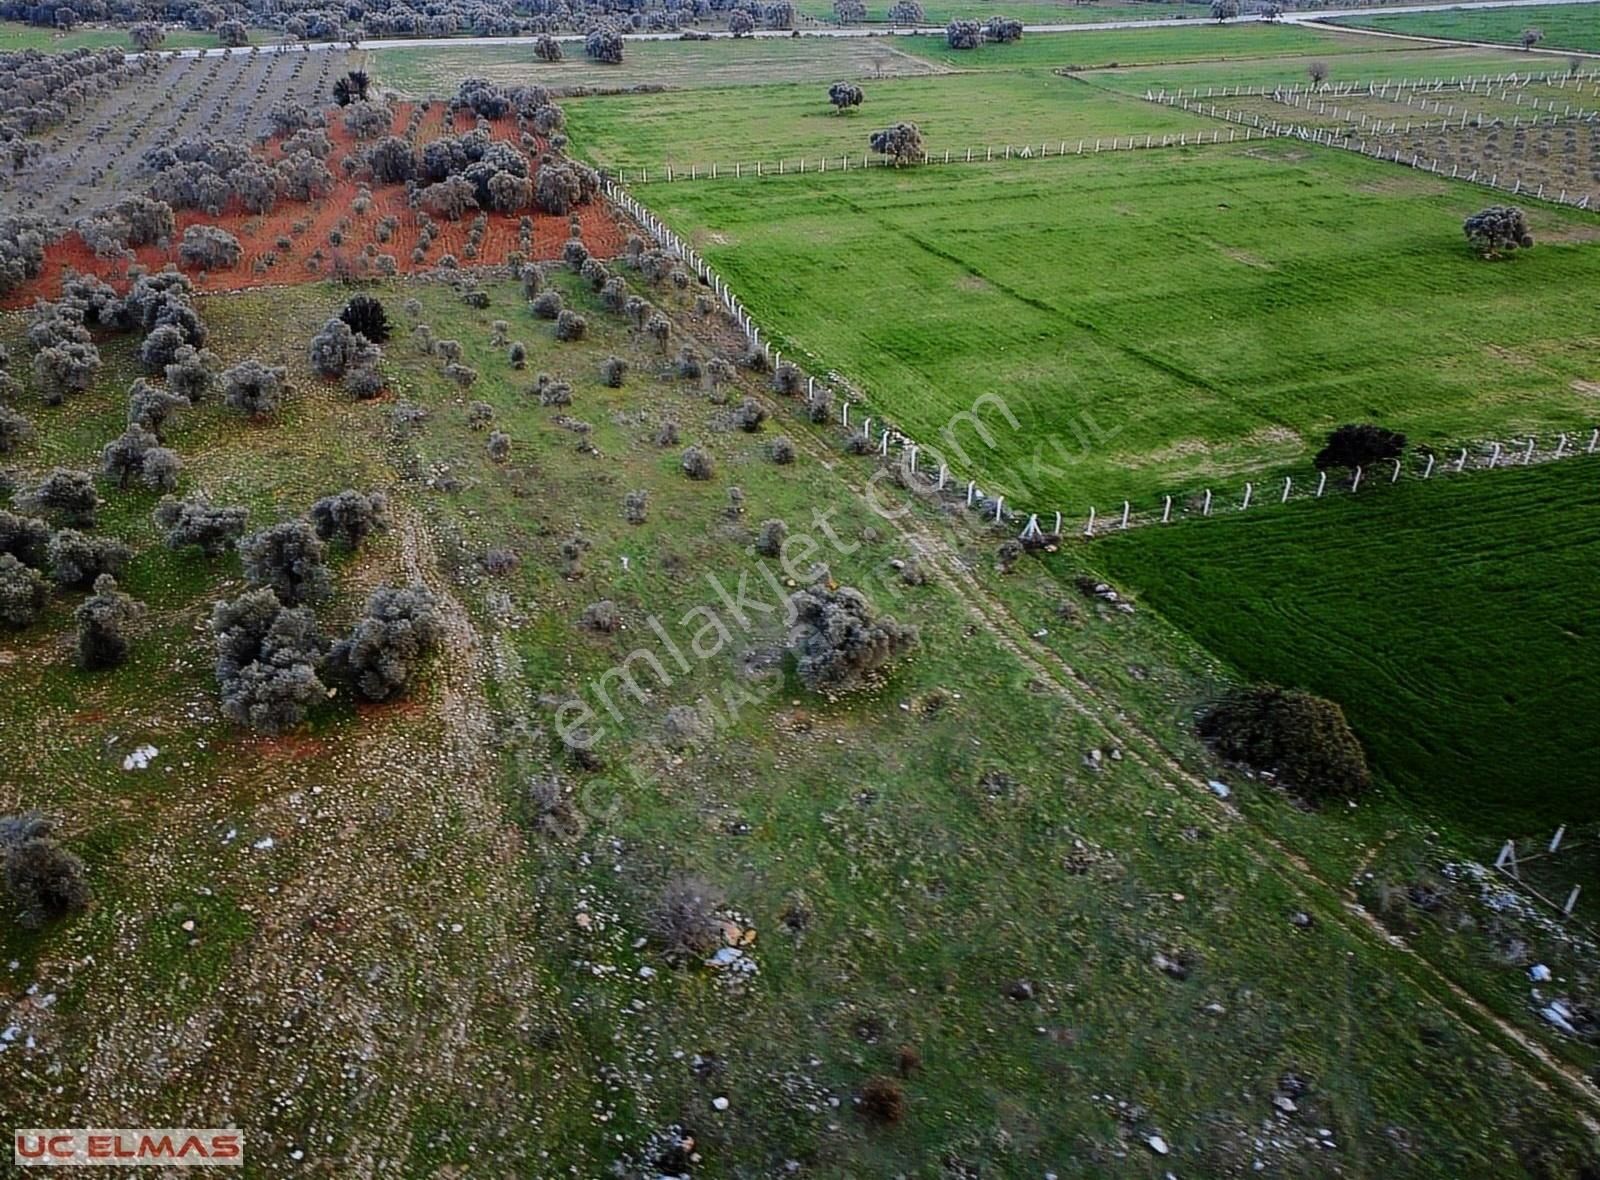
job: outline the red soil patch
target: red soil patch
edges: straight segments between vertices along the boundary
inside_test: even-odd
[[[247,747],[254,747],[264,761],[275,762],[307,760],[321,756],[327,750],[327,743],[320,738],[292,734],[275,737],[248,738],[241,743]]]
[[[165,250],[150,246],[135,250],[138,263],[155,272],[172,263],[185,270],[200,291],[224,291],[318,281],[334,275],[341,260],[359,277],[377,276],[376,266],[363,250],[370,241],[378,254],[393,255],[400,275],[435,270],[444,255],[454,255],[462,268],[503,266],[510,254],[519,250],[519,214],[489,213],[487,229],[475,260],[464,257],[472,216],[457,222],[438,221],[438,233],[421,264],[411,262],[420,229],[406,201],[405,186],[370,184],[372,204],[365,213],[357,214],[352,207],[362,183],[345,177],[339,165],[340,158],[362,147],[346,130],[337,112],[330,112],[328,133],[335,146],[326,163],[336,179],[333,191],[311,203],[280,199],[272,212],[258,216],[235,206],[216,219],[196,209],[178,211],[173,244]],[[41,276],[12,290],[3,303],[7,307],[27,307],[37,298],[55,298],[68,271],[95,275],[115,285],[127,284],[126,263],[97,257],[77,233],[70,233],[48,248]],[[224,272],[195,271],[179,265],[177,245],[188,225],[214,224],[237,236],[243,249],[240,265]],[[592,254],[605,259],[619,254],[627,233],[603,198],[577,209],[584,243]],[[534,225],[529,261],[556,259],[570,234],[568,219],[528,209]],[[464,112],[449,129],[443,104],[435,104],[423,119],[416,138],[419,145],[472,128],[476,119]],[[514,116],[491,123],[493,137],[521,146]],[[377,240],[378,222],[391,215],[399,222],[388,243]],[[403,133],[412,108],[402,103],[395,108],[394,134]],[[260,149],[268,161],[283,158],[276,138]],[[320,247],[323,258],[315,270],[307,267],[309,256]],[[328,238],[336,230],[342,233],[342,244],[333,247]],[[279,238],[291,239],[291,250],[278,249]]]

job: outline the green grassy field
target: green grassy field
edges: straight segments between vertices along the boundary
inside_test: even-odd
[[[648,199],[723,272],[780,345],[868,390],[870,406],[927,444],[950,450],[941,433],[985,391],[1002,395],[1017,428],[990,405],[991,448],[962,425],[954,468],[972,471],[1020,505],[1068,511],[1243,481],[1251,473],[1305,465],[1326,430],[1343,420],[1377,418],[1431,444],[1536,429],[1574,429],[1592,416],[1593,338],[1569,330],[1586,319],[1587,291],[1600,273],[1595,216],[1534,209],[1541,245],[1510,264],[1483,264],[1462,245],[1460,219],[1484,202],[1477,191],[1344,155],[1274,142],[891,172],[649,186]]]
[[[1109,92],[1042,70],[889,80],[865,83],[865,104],[843,116],[834,113],[822,84],[763,87],[758,102],[743,88],[663,94],[644,104],[631,95],[575,99],[566,104],[569,133],[577,150],[597,163],[616,168],[686,168],[692,163],[776,162],[783,158],[851,155],[859,164],[871,132],[890,122],[916,121],[929,153],[976,151],[980,157],[986,145],[1031,144],[1035,153],[1046,140],[1055,152],[1063,140],[1195,131],[1193,115]]]
[[[132,51],[133,47],[125,29],[85,27],[65,32],[20,22],[4,21],[0,23],[0,51],[9,50],[36,49],[45,52],[63,52],[83,48],[114,48]],[[169,29],[161,49],[216,48],[219,44],[215,33],[193,30]],[[251,29],[251,40],[255,43],[268,43],[276,34],[265,30]]]
[[[788,403],[760,437],[726,429],[727,406],[670,375],[658,351],[562,279],[591,324],[585,343],[559,346],[504,284],[476,311],[441,283],[378,288],[393,308],[413,296],[438,335],[459,339],[482,375],[472,390],[514,440],[509,464],[489,463],[460,392],[399,337],[387,349],[394,395],[430,411],[420,430],[391,426],[392,400],[351,404],[306,371],[301,343],[345,293],[323,285],[202,301],[216,349],[288,363],[295,392],[277,424],[248,426],[213,405],[189,412],[170,440],[189,461],[183,490],[248,504],[258,525],[347,483],[387,489],[395,525],[359,556],[338,559],[334,626],[377,580],[421,577],[448,600],[452,637],[410,703],[357,711],[335,700],[302,732],[274,741],[237,734],[216,715],[202,626],[211,600],[238,591],[238,565],[152,547],[146,493],[112,493],[104,526],[142,548],[126,584],[149,604],[130,667],[89,676],[72,668],[62,632],[69,595],[41,625],[8,637],[0,723],[36,736],[0,787],[0,809],[43,806],[87,859],[99,902],[86,917],[38,935],[0,927],[7,983],[54,997],[38,1040],[0,1078],[0,1100],[24,1121],[79,1120],[122,1100],[157,1122],[194,1114],[240,1121],[260,1172],[297,1153],[332,1171],[403,1158],[407,1175],[479,1167],[598,1174],[656,1159],[669,1125],[693,1134],[705,1177],[803,1158],[836,1175],[915,1173],[937,1160],[1003,1173],[1096,1176],[1120,1153],[1143,1162],[1157,1133],[1185,1173],[1221,1176],[1267,1159],[1280,1176],[1323,1176],[1331,1154],[1379,1161],[1392,1177],[1528,1173],[1543,1159],[1571,1168],[1584,1149],[1575,1124],[1515,1070],[1459,1068],[1504,1041],[1345,913],[1337,895],[1291,871],[1200,789],[1174,792],[1136,732],[1081,694],[1048,691],[947,584],[901,587],[884,565],[909,543],[855,495]],[[753,524],[770,516],[816,538],[835,578],[866,586],[924,632],[921,648],[874,690],[836,702],[809,696],[772,661],[782,624],[763,620],[660,684],[606,725],[603,771],[577,771],[555,756],[551,710],[652,638],[651,616],[687,650],[689,611],[718,603],[703,573],[750,571]],[[639,938],[657,890],[683,873],[702,876],[727,895],[756,973],[733,978],[702,966],[672,967]],[[102,386],[54,411],[28,404],[43,434],[21,469],[91,461],[98,441],[119,430],[134,341],[110,339]],[[867,1077],[894,1073],[904,1045],[916,1050],[902,1123],[879,1128],[853,1107]],[[692,484],[651,437],[666,417],[717,457],[717,478]],[[1307,1080],[1298,1116],[1338,1146],[1287,1132],[1255,1147],[1286,1072]],[[666,707],[718,701],[718,722],[687,750],[660,744]],[[540,829],[525,794],[532,774],[562,776],[575,822]],[[531,346],[529,371],[515,374],[487,336],[498,317]],[[652,293],[705,352],[728,341],[669,294]],[[540,407],[527,389],[540,368],[573,381],[572,407]],[[615,600],[627,626],[610,637],[578,627],[585,604]],[[804,440],[799,464],[773,465],[764,443],[782,429]],[[634,364],[623,390],[602,389],[594,368],[610,352]],[[155,770],[122,772],[117,756],[140,740],[161,748]],[[591,542],[580,571],[561,571],[556,546],[577,529]],[[490,546],[516,550],[520,567],[488,578],[476,560]],[[168,1069],[149,1075],[146,1029],[169,1028]],[[625,524],[619,500],[633,488],[650,492],[649,521]],[[1097,775],[1081,768],[1086,747],[1115,745],[1127,755]],[[1121,621],[1084,620],[1082,646],[1110,643]],[[1155,952],[1184,955],[1183,981],[1151,965]],[[1286,920],[1297,909],[1317,915],[1314,935]],[[835,546],[815,531],[813,510],[826,510]]]
[[[1148,0],[1136,3],[1065,0],[1023,0],[1019,3],[997,5],[991,0],[930,0],[922,5],[925,21],[930,24],[944,24],[955,18],[985,19],[997,13],[1031,24],[1077,23],[1107,21],[1165,19],[1180,17],[1205,18],[1209,13],[1208,7],[1193,0]],[[800,0],[796,7],[799,12],[826,23],[834,23],[833,0]],[[890,4],[884,0],[866,4],[867,23],[886,24]]]
[[[1247,677],[1303,686],[1340,702],[1371,754],[1376,771],[1422,811],[1433,811],[1488,838],[1600,819],[1600,803],[1587,788],[1588,769],[1600,751],[1593,719],[1600,704],[1600,605],[1588,591],[1588,571],[1600,557],[1600,494],[1592,459],[1385,488],[1368,497],[1349,496],[1181,527],[1136,529],[1095,546],[1091,559]]]
[[[623,89],[643,85],[672,88],[756,86],[803,81],[826,84],[839,79],[862,79],[936,73],[942,68],[907,51],[908,38],[812,38],[718,40],[704,42],[629,41],[621,65],[603,65],[587,60],[574,45],[561,63],[543,63],[534,58],[532,45],[513,46],[385,49],[365,52],[367,67],[383,87],[408,96],[452,95],[463,78],[482,75],[506,87],[530,82],[555,88]]]
[[[1528,70],[1529,57],[1512,50],[1466,49],[1421,49],[1394,41],[1392,52],[1330,52],[1324,55],[1265,57],[1225,62],[1206,61],[1138,66],[1093,72],[1085,77],[1093,84],[1129,93],[1175,88],[1307,84],[1309,63],[1314,60],[1328,66],[1330,83],[1371,82],[1381,85],[1388,80],[1450,78]],[[1554,65],[1559,72],[1559,63],[1540,62],[1536,57],[1532,65]]]
[[[1591,52],[1600,51],[1600,16],[1590,4],[1551,4],[1516,8],[1475,10],[1443,7],[1438,12],[1389,14],[1379,12],[1336,18],[1340,25],[1404,34],[1519,45],[1523,30],[1534,26],[1545,33],[1538,46],[1545,49],[1570,49]],[[1543,69],[1551,64],[1532,56],[1529,67]]]
[[[1087,69],[1121,65],[1208,60],[1214,61],[1292,55],[1394,51],[1398,44],[1384,39],[1295,27],[1260,24],[1226,25],[1197,21],[1193,27],[1162,27],[1145,30],[1093,30],[1029,35],[1010,45],[986,44],[969,51],[950,50],[943,35],[897,37],[894,43],[939,65],[960,70],[1038,67]]]

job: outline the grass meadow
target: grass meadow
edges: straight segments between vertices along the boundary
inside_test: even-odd
[[[1055,152],[1062,140],[1195,131],[1196,119],[1184,112],[1091,87],[1078,80],[1040,70],[868,81],[864,105],[845,114],[835,114],[822,83],[763,87],[757,103],[746,88],[663,93],[646,105],[627,95],[582,98],[567,102],[568,130],[578,151],[597,164],[612,168],[662,170],[665,164],[684,171],[694,164],[768,163],[809,157],[814,169],[819,155],[850,155],[859,164],[873,130],[903,119],[918,123],[929,153],[983,151],[985,145],[1032,144],[1035,153],[1046,140]]]
[[[532,45],[403,48],[366,51],[366,66],[383,88],[412,98],[453,96],[462,78],[481,75],[505,87],[532,83],[553,88],[625,89],[637,86],[698,89],[711,87],[756,86],[805,81],[827,85],[833,81],[938,73],[943,67],[907,51],[908,37],[856,38],[804,37],[791,40],[770,38],[722,39],[701,42],[629,40],[621,65],[599,64],[584,58],[578,45],[569,46],[564,61],[549,64],[535,58]]]
[[[467,398],[399,335],[386,351],[393,396],[429,411],[424,426],[397,431],[390,400],[352,404],[308,373],[299,345],[345,293],[322,285],[201,300],[215,348],[287,363],[295,390],[276,424],[245,425],[211,405],[189,412],[171,438],[188,462],[183,490],[249,505],[257,526],[348,483],[389,491],[394,527],[359,555],[338,558],[333,624],[378,580],[422,577],[466,612],[411,701],[369,710],[331,701],[304,731],[276,741],[239,734],[217,718],[203,623],[211,601],[240,589],[237,564],[152,547],[146,493],[111,493],[104,526],[141,547],[125,585],[147,602],[130,667],[88,675],[70,666],[62,601],[44,623],[8,640],[0,724],[35,736],[0,788],[0,808],[43,806],[86,858],[99,902],[85,918],[41,936],[6,927],[0,957],[18,990],[39,979],[55,998],[42,1044],[62,1070],[6,1070],[0,1100],[25,1121],[122,1109],[159,1122],[190,1114],[240,1119],[264,1168],[296,1152],[335,1168],[370,1158],[415,1175],[478,1165],[595,1174],[653,1159],[668,1125],[692,1131],[706,1177],[802,1158],[836,1174],[885,1175],[952,1158],[984,1171],[1093,1177],[1160,1134],[1185,1172],[1224,1175],[1268,1158],[1280,1176],[1321,1176],[1331,1149],[1293,1134],[1256,1147],[1282,1075],[1307,1079],[1301,1117],[1392,1177],[1517,1173],[1531,1149],[1568,1162],[1582,1149],[1574,1123],[1516,1071],[1460,1069],[1464,1055],[1498,1053],[1437,984],[1345,916],[1339,897],[1292,873],[1201,790],[1179,791],[1132,754],[1091,773],[1082,753],[1139,739],[1038,680],[947,584],[889,589],[908,540],[869,510],[788,402],[757,437],[728,429],[726,404],[673,375],[661,353],[565,278],[558,282],[591,323],[584,343],[558,346],[504,283],[475,311],[443,283],[380,286],[392,307],[413,296],[438,336],[458,339],[481,376]],[[836,579],[877,588],[880,605],[922,628],[922,647],[871,691],[837,701],[807,696],[774,659],[782,625],[764,620],[624,705],[601,739],[602,771],[578,771],[555,756],[551,712],[664,627],[687,650],[693,610],[718,604],[704,573],[751,571],[754,522],[777,517],[814,536],[818,510],[841,541],[823,552]],[[750,975],[671,967],[637,941],[662,884],[688,874],[707,879],[749,931]],[[87,462],[120,424],[133,341],[113,339],[100,388],[35,417],[43,433],[21,470]],[[904,1121],[876,1126],[853,1103],[868,1077],[893,1073],[913,1048]],[[669,417],[717,458],[715,479],[690,483],[653,435]],[[719,721],[688,748],[661,744],[664,710],[700,701]],[[676,340],[710,352],[728,338],[671,294],[652,293],[677,319]],[[560,775],[577,823],[551,825],[528,801],[530,777]],[[491,464],[465,411],[482,399],[514,442],[509,463]],[[572,381],[573,405],[542,407],[528,390],[539,369]],[[626,626],[608,637],[578,625],[586,603],[617,602]],[[522,374],[487,339],[502,317],[532,353]],[[122,772],[117,755],[142,740],[162,750],[151,772]],[[803,440],[798,464],[772,464],[765,442],[781,430]],[[622,390],[602,388],[595,370],[606,353],[633,364]],[[491,546],[515,550],[521,564],[489,578],[477,560]],[[178,1028],[154,1077],[143,1029]],[[619,503],[629,489],[649,492],[648,521],[626,524]],[[557,549],[576,530],[590,542],[579,568],[562,570]],[[1112,643],[1122,621],[1088,619],[1078,643]],[[1183,980],[1151,965],[1156,952],[1184,956]],[[1286,918],[1302,909],[1319,919],[1312,936]],[[1461,1135],[1464,1116],[1494,1131]]]
[[[1004,7],[1004,15],[1028,24],[1083,23],[1109,21],[1166,19],[1185,17],[1203,18],[1209,14],[1209,7],[1194,0],[1141,0],[1135,3],[1095,0],[1022,0]],[[941,25],[958,18],[985,20],[996,13],[989,0],[930,0],[922,5],[925,23]],[[826,23],[834,23],[833,0],[799,0],[795,7],[802,14]],[[890,0],[875,0],[865,6],[867,23],[887,25]]]
[[[1437,11],[1385,14],[1380,11],[1336,18],[1340,25],[1411,35],[1519,45],[1523,30],[1532,27],[1542,30],[1544,37],[1537,43],[1540,48],[1600,52],[1600,20],[1587,4],[1554,4],[1500,9],[1442,8]],[[1551,68],[1555,63],[1529,54],[1531,69]]]
[[[83,27],[66,32],[16,21],[0,21],[0,51],[34,49],[50,54],[85,48],[114,48],[132,52],[133,47],[125,28]],[[220,44],[214,32],[195,30],[169,29],[161,48],[165,50],[192,48],[217,48]],[[276,34],[270,31],[252,28],[250,32],[251,42],[261,44],[268,43]]]
[[[1324,432],[1341,421],[1375,418],[1435,446],[1532,430],[1577,429],[1593,416],[1593,337],[1569,328],[1587,322],[1590,288],[1600,274],[1596,216],[1533,208],[1540,246],[1504,264],[1484,263],[1464,248],[1460,219],[1485,202],[1475,190],[1346,155],[1275,142],[912,170],[646,186],[647,199],[724,273],[780,347],[869,391],[871,411],[967,462],[952,462],[1027,507],[1069,513],[1241,482],[1253,473],[1306,467]],[[956,452],[940,436],[983,393],[1001,394],[1017,425],[989,408],[989,446],[963,426]]]
[[[1381,487],[1369,496],[1347,496],[1166,529],[1150,527],[1106,538],[1088,558],[1245,676],[1301,686],[1341,702],[1384,781],[1400,789],[1418,811],[1437,813],[1485,838],[1600,820],[1600,805],[1586,785],[1600,747],[1593,719],[1600,707],[1600,610],[1586,574],[1600,558],[1600,495],[1591,458],[1518,470]]]

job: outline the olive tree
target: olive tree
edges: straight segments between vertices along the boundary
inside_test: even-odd
[[[923,147],[920,131],[915,123],[900,122],[872,134],[869,138],[869,145],[872,150],[886,156],[896,168],[906,164],[921,163],[923,156]]]
[[[223,401],[230,408],[256,418],[266,417],[275,413],[281,403],[287,382],[287,369],[281,366],[269,367],[253,359],[248,359],[222,373]]]
[[[124,662],[128,653],[127,627],[141,614],[141,607],[132,597],[120,591],[115,578],[109,574],[101,574],[94,582],[94,594],[76,608],[74,616],[77,625],[76,648],[78,663],[87,670],[112,667]]]
[[[382,587],[371,594],[364,614],[349,635],[331,648],[327,663],[330,677],[349,684],[358,695],[371,701],[384,701],[404,693],[419,670],[421,663],[438,648],[444,636],[444,623],[434,595],[422,585],[403,587]]]
[[[822,583],[798,592],[790,598],[789,609],[795,621],[788,647],[795,658],[797,676],[805,686],[815,692],[840,693],[861,686],[866,679],[919,642],[917,628],[899,623],[891,616],[877,616],[865,595],[851,587],[830,588]]]
[[[286,607],[270,589],[258,589],[214,606],[211,622],[216,652],[215,666],[223,714],[235,723],[272,735],[294,727],[304,720],[310,707],[328,693],[318,674],[325,648],[310,609]]]
[[[324,561],[324,544],[307,521],[298,519],[283,522],[244,537],[237,543],[245,576],[252,586],[273,590],[280,602],[292,607],[326,598],[331,588],[331,579]]]
[[[837,114],[843,114],[847,110],[860,106],[864,100],[864,91],[859,85],[841,81],[831,85],[828,91],[828,97]]]
[[[152,514],[152,521],[163,534],[168,548],[176,549],[195,545],[208,557],[218,557],[243,534],[248,515],[245,507],[212,505],[202,498],[181,500],[167,495],[158,503]]]
[[[322,498],[312,505],[308,515],[318,537],[321,541],[336,542],[353,551],[360,548],[370,535],[387,530],[389,524],[387,496],[383,492],[363,493],[351,488]]]
[[[1463,224],[1463,231],[1472,247],[1485,258],[1497,258],[1514,252],[1518,249],[1532,248],[1534,241],[1523,210],[1513,206],[1492,206],[1466,218]]]

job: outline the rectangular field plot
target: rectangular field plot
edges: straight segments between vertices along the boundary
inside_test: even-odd
[[[1033,25],[1164,19],[1188,17],[1203,19],[1210,13],[1208,5],[1192,0],[1145,0],[1137,3],[1066,0],[1023,0],[1019,3],[1005,5],[1002,15]],[[940,26],[958,18],[985,20],[999,11],[991,0],[930,0],[922,5],[924,23]],[[835,24],[833,0],[799,0],[796,6],[798,12],[820,22]],[[866,25],[887,25],[890,0],[874,0],[866,6]]]
[[[888,121],[909,120],[919,124],[927,152],[961,154],[971,147],[981,157],[986,145],[1030,144],[1036,154],[1046,141],[1054,153],[1068,139],[1193,132],[1202,124],[1190,115],[1128,96],[1112,94],[1045,70],[981,73],[867,82],[865,105],[846,115],[834,114],[823,83],[764,88],[757,103],[748,90],[733,89],[644,96],[603,96],[566,102],[569,133],[578,151],[600,165],[658,172],[670,163],[678,171],[715,162],[722,168],[806,157],[852,155],[859,164],[870,134]]]
[[[1600,459],[1582,458],[1530,468],[1409,483],[1250,516],[1135,531],[1097,543],[1092,555],[1110,575],[1247,676],[1306,688],[1340,701],[1380,775],[1413,797],[1423,810],[1445,813],[1466,829],[1494,838],[1597,818],[1592,770],[1600,753],[1600,601],[1592,591],[1600,550]]]
[[[1600,14],[1589,4],[1570,4],[1472,10],[1457,8],[1442,8],[1438,11],[1395,14],[1374,13],[1338,18],[1336,23],[1352,27],[1366,27],[1385,32],[1512,44],[1518,44],[1523,30],[1533,27],[1542,31],[1541,48],[1600,52]]]
[[[810,38],[720,40],[701,42],[628,40],[622,65],[601,65],[585,59],[578,44],[566,45],[567,59],[554,64],[537,61],[531,44],[490,47],[384,49],[367,53],[368,68],[383,88],[414,98],[453,95],[463,77],[485,77],[503,86],[535,84],[554,88],[624,89],[642,85],[671,88],[697,88],[807,81],[819,82],[938,73],[944,68],[902,50],[907,38]]]
[[[982,394],[1000,394],[1018,423],[1015,430],[990,406],[991,445],[960,435],[971,469],[1019,506],[1075,512],[1308,461],[1327,428],[1348,420],[1375,419],[1437,445],[1531,429],[1572,429],[1594,417],[1597,368],[1591,293],[1600,282],[1600,217],[1534,206],[1529,211],[1539,246],[1504,263],[1483,262],[1466,249],[1460,221],[1487,202],[1483,191],[1345,153],[1273,141],[1001,163],[650,186],[640,191],[728,277],[776,345],[821,373],[833,368],[864,391],[870,407],[930,446]]]
[[[1251,24],[1223,25],[1196,20],[1192,27],[1164,26],[1145,29],[1097,30],[1031,34],[1011,45],[987,44],[966,52],[949,49],[944,34],[897,37],[895,43],[944,67],[955,69],[1012,69],[1033,66],[1086,69],[1129,64],[1224,60],[1291,55],[1384,52],[1405,48],[1405,42],[1284,25]]]
[[[1222,61],[1185,61],[1174,59],[1168,62],[1096,71],[1090,78],[1097,85],[1137,94],[1165,89],[1275,85],[1307,85],[1310,65],[1314,60],[1327,66],[1327,81],[1334,85],[1372,82],[1378,85],[1399,80],[1448,79],[1487,74],[1495,75],[1564,68],[1560,63],[1510,50],[1423,48],[1404,42],[1374,40],[1367,51],[1350,52],[1343,43],[1327,45],[1326,52],[1306,54],[1283,53]]]

